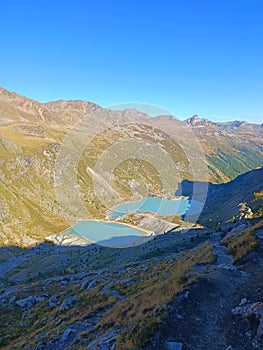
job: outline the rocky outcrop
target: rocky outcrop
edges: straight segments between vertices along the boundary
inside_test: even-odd
[[[242,299],[239,305],[233,309],[232,310],[232,314],[235,315],[240,315],[244,317],[249,321],[247,322],[253,322],[253,319],[257,319],[258,323],[258,325],[256,335],[259,340],[263,335],[263,302],[249,303],[245,298],[243,299]]]
[[[113,330],[104,334],[100,337],[91,342],[87,348],[85,349],[88,350],[110,350],[114,349],[114,345],[115,339],[116,339],[118,334],[118,330]]]
[[[240,219],[244,218],[247,219],[252,219],[253,217],[253,213],[252,209],[248,206],[246,202],[243,202],[239,204],[240,209],[239,210],[240,213],[239,216]]]
[[[16,305],[22,309],[22,310],[26,310],[30,308],[34,305],[39,302],[43,302],[45,300],[45,296],[37,296],[39,297],[33,296],[28,296],[28,297],[16,301]]]
[[[209,121],[210,120],[203,118],[201,118],[197,115],[192,116],[194,117],[189,118],[185,121],[186,125],[189,125],[193,127],[203,127],[208,125],[212,125],[214,124]]]
[[[52,308],[57,306],[58,304],[58,297],[55,295],[54,295],[50,297],[49,302],[49,307]]]
[[[78,301],[77,300],[74,296],[67,296],[64,300],[60,308],[61,311],[64,311],[70,309],[73,305],[74,304]]]

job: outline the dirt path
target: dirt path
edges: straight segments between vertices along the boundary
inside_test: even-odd
[[[178,298],[170,308],[168,315],[158,332],[155,336],[149,349],[153,350],[166,349],[166,342],[178,342],[183,343],[183,350],[246,350],[263,349],[263,342],[255,342],[254,338],[256,330],[246,319],[239,316],[232,315],[231,310],[240,304],[241,300],[245,298],[250,302],[263,301],[263,245],[261,241],[261,247],[255,252],[249,254],[246,259],[243,265],[237,268],[233,267],[229,263],[229,257],[222,248],[217,245],[215,249],[220,253],[212,271],[205,273],[200,281],[189,289],[189,293],[185,293]]]

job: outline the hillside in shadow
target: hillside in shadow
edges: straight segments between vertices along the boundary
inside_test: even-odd
[[[115,342],[117,333],[122,332],[126,342],[131,341],[139,344],[145,337],[139,332],[145,328],[146,333],[149,319],[155,320],[169,302],[190,283],[194,282],[195,278],[190,272],[192,266],[213,261],[212,246],[206,242],[210,234],[208,230],[197,228],[181,232],[168,232],[138,246],[122,249],[104,247],[94,244],[87,246],[61,246],[46,242],[31,248],[20,248],[16,246],[0,247],[0,347],[4,349],[64,349],[86,349],[91,342],[108,331]],[[105,344],[107,339],[103,338],[100,343]],[[133,329],[140,324],[139,329]]]
[[[206,226],[215,226],[228,220],[234,216],[238,216],[240,213],[240,203],[245,203],[256,213],[262,205],[262,201],[256,201],[254,194],[263,191],[263,168],[259,168],[248,172],[237,177],[232,181],[222,184],[218,184],[199,182],[194,182],[186,180],[182,181],[176,193],[176,195],[188,196],[196,200],[203,200],[207,191],[206,201],[202,212],[198,219],[198,222]],[[186,217],[186,219],[191,221],[191,217]]]

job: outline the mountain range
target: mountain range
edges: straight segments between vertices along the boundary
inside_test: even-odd
[[[262,124],[251,124],[244,122],[213,123],[196,115],[184,121],[178,121],[174,116],[162,115],[153,118],[135,109],[120,111],[105,109],[93,103],[82,101],[59,101],[41,103],[0,88],[0,342],[0,349],[51,350],[172,350],[263,349],[263,131]],[[128,224],[141,230],[153,232],[141,244],[120,248],[103,246],[71,234],[69,226],[82,219],[107,219],[110,208],[116,204],[152,196],[173,199],[175,195],[204,203],[201,213],[178,215],[161,215],[151,212],[131,212],[116,219],[113,223]]]

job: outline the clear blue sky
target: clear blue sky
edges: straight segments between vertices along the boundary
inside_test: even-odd
[[[95,102],[103,106],[126,102],[143,102],[158,105],[170,111],[180,118],[184,119],[196,113],[212,120],[229,120],[238,119],[263,123],[263,0],[124,0],[26,1],[1,1],[0,14],[0,86],[43,102],[58,99],[83,99]]]

